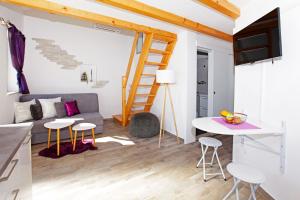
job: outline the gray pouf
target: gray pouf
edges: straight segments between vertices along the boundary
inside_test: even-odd
[[[134,136],[136,137],[143,138],[149,138],[158,135],[160,129],[160,125],[159,120],[154,114],[147,112],[141,112],[143,113],[138,113],[132,116],[130,121],[129,128],[129,133]]]

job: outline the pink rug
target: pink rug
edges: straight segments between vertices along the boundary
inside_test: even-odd
[[[71,154],[77,154],[82,153],[88,150],[95,150],[99,149],[95,146],[93,144],[92,140],[88,140],[88,139],[83,142],[81,140],[77,140],[76,147],[75,151],[73,151],[73,144],[72,146],[71,142],[64,142],[60,143],[60,154],[61,155],[57,156],[57,145],[55,144],[51,145],[49,149],[47,148],[44,149],[39,152],[39,156],[41,156],[55,159]]]
[[[234,130],[238,130],[253,129],[260,129],[260,128],[254,125],[247,122],[243,122],[245,123],[234,125],[236,124],[230,124],[226,122],[223,118],[219,117],[217,118],[215,118],[211,119],[218,123],[230,129]]]

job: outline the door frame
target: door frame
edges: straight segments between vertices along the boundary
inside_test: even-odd
[[[214,59],[214,54],[213,50],[206,48],[198,46],[197,47],[197,52],[199,51],[204,52],[208,54],[208,91],[208,111],[207,113],[208,117],[212,117],[214,112],[214,62],[213,57]],[[197,74],[196,75],[197,77]],[[197,78],[196,79],[197,81]]]

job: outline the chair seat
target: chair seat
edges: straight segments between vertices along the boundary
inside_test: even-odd
[[[262,172],[261,172],[258,170],[246,165],[233,163],[231,163],[227,165],[227,169],[230,174],[240,180],[246,182],[253,184],[260,184],[264,182],[265,181],[265,177]]]
[[[201,137],[200,139],[199,137],[199,142],[202,144],[206,146],[213,147],[217,147],[222,146],[222,142],[221,141],[214,138],[208,137]]]

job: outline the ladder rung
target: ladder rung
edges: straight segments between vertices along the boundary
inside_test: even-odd
[[[175,40],[173,39],[163,37],[160,35],[154,34],[153,41],[165,44],[168,44],[169,42]]]
[[[163,63],[154,62],[146,61],[145,60],[145,65],[156,66],[167,66],[167,64]]]
[[[132,106],[134,107],[147,106],[152,105],[147,103],[148,102],[134,102]]]
[[[144,97],[153,96],[155,95],[149,94],[137,94],[134,96],[140,97]]]
[[[139,84],[138,87],[152,87],[152,85],[146,84]]]
[[[131,111],[130,115],[131,113],[131,115],[143,112],[146,112],[143,110],[133,110],[135,111]]]
[[[161,54],[166,55],[171,53],[169,51],[165,51],[156,49],[150,49],[149,52],[152,53],[157,54]]]
[[[142,76],[149,77],[156,77],[156,74],[142,74]]]

